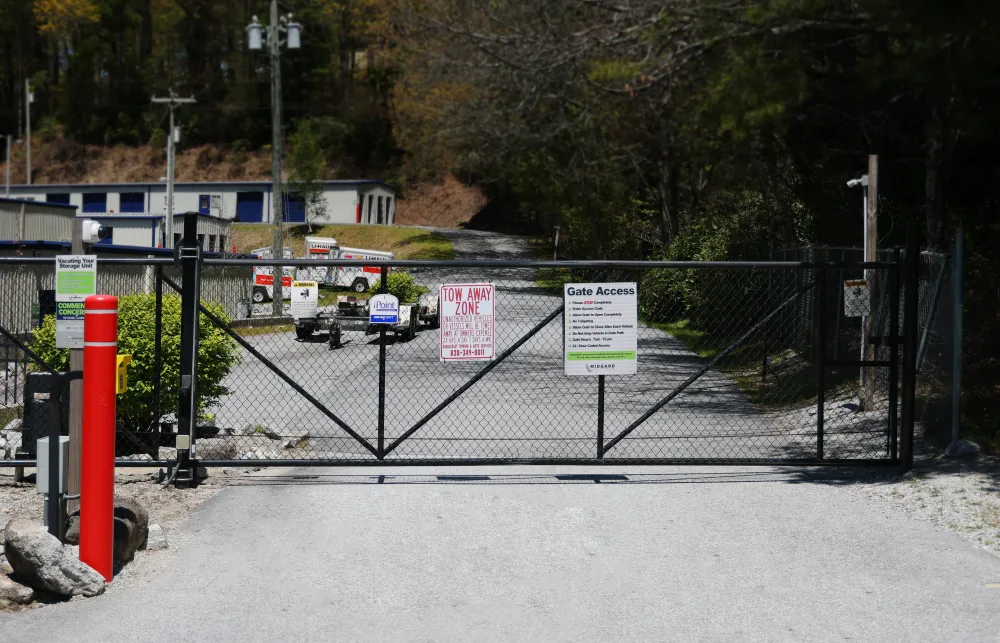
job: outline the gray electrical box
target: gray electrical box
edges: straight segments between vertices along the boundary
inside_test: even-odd
[[[49,438],[42,438],[37,441],[37,457],[36,492],[43,494],[49,494]],[[59,478],[60,493],[67,493],[68,469],[68,453],[69,437],[60,435],[59,444],[60,471]]]

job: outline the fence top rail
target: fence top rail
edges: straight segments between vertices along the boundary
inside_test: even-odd
[[[567,261],[535,260],[323,260],[298,259],[203,259],[204,266],[243,266],[308,268],[333,267],[442,268],[533,268],[562,269],[600,268],[615,269],[658,269],[663,268],[686,269],[760,269],[764,270],[837,268],[891,269],[898,267],[896,263],[880,262],[788,262],[766,261],[663,261],[571,260]]]
[[[98,256],[97,261],[98,265],[172,265],[176,262],[173,258],[163,257],[104,257]],[[55,265],[55,256],[41,257],[0,256],[0,265]]]

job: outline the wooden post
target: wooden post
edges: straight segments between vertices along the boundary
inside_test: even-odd
[[[864,230],[864,262],[874,262],[878,260],[877,248],[878,232],[877,220],[878,208],[878,155],[869,155],[868,165],[867,208]],[[880,329],[876,328],[878,316],[877,306],[879,289],[879,271],[866,268],[865,275],[869,291],[869,314],[862,319],[862,360],[867,361],[875,360],[875,349],[869,342],[869,338],[877,334]],[[860,410],[870,410],[874,404],[877,369],[861,367],[861,389],[859,397]]]
[[[82,448],[82,380],[78,379],[69,383],[69,414],[68,423],[69,429],[68,496],[78,496],[80,492]],[[82,239],[82,219],[76,218],[73,222],[71,249],[71,254],[85,254],[85,249]],[[83,370],[83,349],[70,349],[70,371]],[[67,500],[67,515],[79,508],[79,499]]]

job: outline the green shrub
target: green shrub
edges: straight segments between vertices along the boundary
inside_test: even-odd
[[[119,297],[118,353],[132,355],[132,361],[128,368],[128,390],[117,398],[118,423],[131,430],[146,430],[157,421],[154,408],[155,295],[138,294]],[[222,382],[239,359],[237,343],[202,315],[200,319],[198,361],[198,409],[201,413],[229,392]],[[159,391],[161,412],[165,415],[176,411],[179,396],[181,304],[180,296],[169,295],[162,298],[162,327],[160,380]],[[50,315],[34,333],[33,349],[48,363],[58,370],[69,370],[69,350],[55,348],[55,317]],[[228,322],[223,309],[209,305],[213,313]]]
[[[388,293],[394,295],[402,303],[411,303],[415,302],[424,289],[417,285],[411,275],[403,271],[395,270],[389,272],[387,279],[387,289]],[[380,283],[376,282],[370,289],[368,294],[373,295],[380,292]]]

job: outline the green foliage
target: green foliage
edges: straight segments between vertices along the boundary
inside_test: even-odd
[[[639,287],[639,309],[641,318],[656,322],[671,322],[687,317],[695,327],[719,328],[718,316],[732,310],[763,311],[757,303],[767,296],[767,275],[761,271],[741,272],[689,269],[658,269],[645,272]],[[716,209],[685,229],[673,244],[657,255],[655,259],[673,261],[734,261],[767,257],[769,238],[769,212],[760,193],[744,192],[723,195],[710,205]]]
[[[119,297],[118,353],[132,355],[132,361],[128,368],[128,391],[117,398],[118,422],[133,430],[146,429],[157,420],[153,409],[155,374],[155,296],[141,294]],[[239,360],[239,352],[236,342],[202,315],[199,328],[198,375],[198,409],[201,413],[229,392],[222,382]],[[180,296],[170,295],[162,298],[162,362],[160,372],[159,394],[162,412],[173,412],[179,395],[181,304]],[[69,370],[69,350],[55,348],[55,317],[50,315],[34,333],[33,351],[57,370]],[[208,304],[213,313],[228,321],[222,308]]]
[[[387,280],[387,289],[388,293],[397,297],[400,303],[414,303],[420,295],[427,290],[415,284],[413,277],[404,271],[394,270],[389,273]],[[380,284],[377,282],[368,292],[369,296],[380,292]]]
[[[301,121],[290,139],[292,149],[289,155],[289,162],[292,172],[290,184],[291,191],[300,194],[305,201],[306,219],[309,224],[326,216],[326,201],[323,194],[322,180],[326,171],[326,163],[320,142],[320,135],[313,120],[306,119]]]

